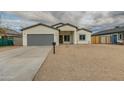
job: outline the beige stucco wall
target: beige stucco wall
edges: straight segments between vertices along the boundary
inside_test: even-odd
[[[41,25],[27,29],[23,31],[23,45],[26,46],[27,46],[27,34],[54,34],[54,43],[55,41],[58,46],[59,44],[59,31],[55,29],[54,29]]]
[[[68,25],[63,26],[58,28],[59,29],[62,31],[76,31],[76,28]]]
[[[77,30],[77,44],[90,44],[91,42],[91,33],[87,31],[83,30],[79,30],[78,32]],[[86,40],[85,41],[81,41],[79,38],[79,35],[86,35]]]
[[[76,33],[77,29],[76,28],[69,25],[67,25],[57,28],[62,32],[63,30],[66,34],[66,31],[72,31],[74,33],[73,36],[73,44],[77,44],[77,40]]]

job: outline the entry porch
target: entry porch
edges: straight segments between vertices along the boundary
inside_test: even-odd
[[[59,34],[59,44],[75,44],[75,38],[76,40],[75,35],[74,31],[60,31]]]

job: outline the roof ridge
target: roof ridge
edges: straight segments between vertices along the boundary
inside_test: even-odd
[[[88,29],[84,28],[79,28],[78,31],[81,30],[85,30],[92,33],[92,31]]]
[[[59,30],[55,28],[46,24],[41,23],[37,23],[37,24],[32,25],[21,29],[21,31],[34,27],[40,25],[42,25],[56,30]]]
[[[65,24],[61,22],[60,23],[56,23],[56,24],[50,26],[56,26],[60,24]]]
[[[60,26],[56,27],[57,28],[67,25],[69,25],[76,28],[77,30],[78,28],[78,27],[69,23],[66,23]]]

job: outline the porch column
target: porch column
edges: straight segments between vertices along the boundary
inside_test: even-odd
[[[27,46],[27,33],[23,32],[23,36],[22,40],[23,42],[23,46]]]

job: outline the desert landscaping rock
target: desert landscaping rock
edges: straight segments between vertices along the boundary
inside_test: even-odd
[[[43,46],[41,47],[22,47],[10,50],[4,51],[5,52],[0,52],[0,80],[6,80],[4,81],[15,80],[13,81],[20,80],[32,80],[37,72],[41,65],[44,61],[46,57],[47,56],[50,49],[50,47],[48,46]]]
[[[41,67],[37,75],[36,75],[34,80],[124,80],[124,46],[122,45],[61,45],[57,47],[56,54],[54,55],[52,54],[52,50],[51,52],[47,58],[44,63]]]

